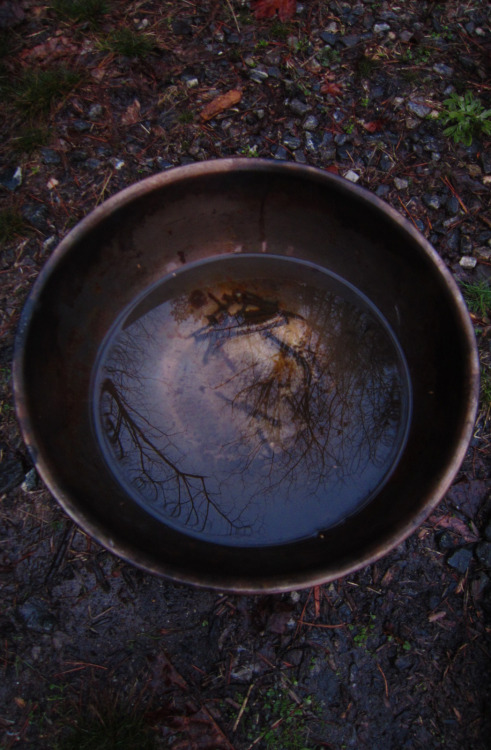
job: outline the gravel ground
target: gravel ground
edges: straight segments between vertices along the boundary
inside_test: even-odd
[[[437,748],[489,748],[491,565],[489,310],[478,306],[473,313],[483,368],[483,399],[472,443],[453,488],[421,529],[382,560],[345,579],[310,590],[275,596],[233,596],[174,585],[135,570],[100,548],[67,519],[35,474],[16,425],[11,394],[11,363],[15,330],[23,303],[43,263],[70,228],[104,199],[143,177],[177,165],[227,156],[265,157],[319,166],[370,189],[406,216],[430,240],[458,281],[489,287],[491,240],[489,133],[474,129],[471,142],[457,143],[444,132],[445,100],[465,93],[489,107],[489,21],[485,2],[346,2],[312,0],[301,4],[234,0],[106,2],[0,2],[0,276],[0,411],[0,589],[0,748],[11,748],[318,748]]]

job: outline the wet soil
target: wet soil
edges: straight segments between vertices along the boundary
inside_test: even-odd
[[[344,579],[304,591],[264,596],[236,596],[176,585],[139,571],[100,548],[67,518],[36,475],[16,424],[11,391],[11,365],[15,332],[22,306],[45,260],[74,223],[110,195],[143,177],[173,166],[223,156],[260,156],[311,164],[344,176],[375,192],[403,214],[428,237],[459,283],[489,280],[491,231],[489,138],[475,131],[471,144],[453,143],[439,117],[450,94],[470,92],[489,107],[488,28],[485,4],[478,2],[408,2],[398,9],[385,2],[308,2],[297,5],[291,18],[260,18],[254,3],[239,1],[107,3],[107,12],[95,20],[70,20],[53,4],[0,1],[0,134],[0,279],[0,493],[0,748],[66,748],[73,728],[110,714],[116,704],[128,715],[141,717],[153,747],[181,748],[443,748],[485,750],[490,736],[491,535],[489,397],[483,399],[471,444],[455,483],[433,515],[406,541],[381,560]],[[26,93],[25,74],[57,69],[77,72],[68,89],[49,96],[47,108],[39,107],[44,92]],[[490,362],[489,311],[473,312],[485,378]],[[123,28],[146,42],[121,51],[114,39]],[[89,747],[107,747],[100,738]]]

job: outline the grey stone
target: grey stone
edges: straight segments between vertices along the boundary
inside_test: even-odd
[[[295,150],[300,148],[302,144],[300,139],[292,135],[286,134],[283,139],[283,145],[292,150]]]
[[[385,23],[377,23],[373,26],[373,30],[375,34],[381,34],[391,30],[389,24]]]
[[[33,226],[41,231],[46,231],[48,228],[47,215],[48,217],[48,209],[42,204],[33,204],[24,204],[21,210],[23,218]]]
[[[470,565],[472,558],[472,554],[471,550],[464,548],[460,548],[452,554],[448,559],[447,562],[450,566],[456,570],[461,573],[465,573]]]
[[[320,37],[326,44],[333,46],[339,38],[337,34],[325,31],[327,32],[321,32]]]
[[[349,35],[341,37],[341,42],[348,48],[352,48],[356,46],[362,39],[362,36],[358,35]]]
[[[298,99],[293,99],[290,103],[289,107],[293,113],[300,116],[304,115],[312,109],[312,107],[304,102]]]
[[[348,138],[346,134],[336,134],[334,138],[334,142],[339,146],[341,146],[345,145],[348,140]]]
[[[441,206],[441,202],[439,196],[435,195],[425,194],[423,197],[423,203],[429,208],[434,210],[438,210]]]
[[[287,160],[288,158],[288,153],[284,147],[282,146],[278,146],[274,148],[273,148],[272,152],[273,154],[273,158],[279,160]]]
[[[400,39],[403,43],[407,43],[411,40],[413,36],[413,32],[408,30],[403,30],[400,34]]]
[[[447,246],[449,250],[454,251],[458,251],[460,244],[460,231],[456,229],[447,235]]]
[[[379,185],[375,191],[377,196],[381,198],[385,198],[388,195],[389,191],[389,186],[385,185]]]
[[[21,486],[21,488],[23,491],[28,493],[36,491],[38,489],[39,483],[38,476],[36,471],[33,467],[25,476],[24,481]]]
[[[469,256],[462,256],[460,259],[459,264],[461,267],[466,269],[471,270],[475,268],[477,264],[477,259],[473,258]]]
[[[86,162],[86,167],[93,170],[98,169],[102,164],[101,160],[94,158],[88,158]]]
[[[459,208],[460,204],[455,196],[451,195],[447,200],[445,206],[447,213],[451,216],[455,216],[459,212]]]
[[[436,63],[433,67],[433,71],[442,76],[443,77],[450,77],[454,74],[454,69],[446,64],[440,63]]]
[[[305,164],[307,163],[307,159],[305,153],[301,149],[297,149],[294,153],[294,158],[296,162],[301,164]]]
[[[271,66],[267,68],[267,72],[269,76],[277,79],[281,79],[282,78],[282,74],[280,68],[277,66]]]
[[[91,127],[91,123],[84,120],[78,119],[78,120],[73,121],[72,126],[76,131],[81,132],[85,132],[89,131]]]
[[[49,609],[46,603],[40,599],[34,598],[29,600],[19,607],[19,613],[28,629],[43,633],[50,633],[54,630],[56,623],[56,619]]]
[[[16,459],[4,459],[5,460],[0,461],[0,493],[3,493],[21,484],[24,474],[23,468],[21,462]]]
[[[61,158],[59,154],[55,150],[45,147],[40,150],[43,162],[47,165],[57,165],[61,163]]]
[[[22,183],[22,171],[20,166],[15,168],[14,167],[3,170],[0,174],[0,184],[4,187],[10,191],[13,191],[20,187]]]
[[[303,129],[309,131],[313,131],[317,128],[319,123],[318,118],[314,115],[309,115],[305,120],[303,124]]]
[[[263,82],[269,78],[268,72],[257,68],[249,71],[249,78],[254,81],[259,83]]]
[[[422,119],[428,116],[431,112],[431,108],[424,104],[420,102],[416,101],[409,101],[407,105],[408,110],[419,118]]]
[[[382,171],[387,172],[391,170],[394,165],[393,161],[387,154],[383,153],[380,159],[379,163],[379,167]]]
[[[486,541],[479,543],[476,547],[476,555],[478,559],[486,568],[491,569],[491,542]]]
[[[397,190],[400,190],[407,189],[409,184],[407,179],[403,178],[396,177],[395,179],[394,177],[394,184]]]
[[[486,175],[491,173],[491,150],[487,150],[483,149],[481,153],[481,162],[483,171]]]

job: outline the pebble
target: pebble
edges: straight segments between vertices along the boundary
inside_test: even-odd
[[[267,71],[256,68],[249,71],[249,78],[253,81],[258,82],[256,83],[261,83],[268,79],[269,75]]]
[[[344,175],[345,179],[349,180],[351,182],[356,183],[359,181],[360,177],[356,172],[352,170],[348,170]]]
[[[397,190],[400,190],[407,189],[409,184],[407,179],[405,178],[401,178],[398,177],[394,178],[394,184]]]
[[[442,76],[443,77],[449,77],[453,76],[454,70],[453,68],[442,63],[436,63],[433,67],[433,71]]]
[[[49,610],[45,602],[36,598],[32,598],[19,607],[19,612],[27,628],[34,631],[45,633],[49,633],[53,631],[56,624],[56,619]]]
[[[472,554],[471,550],[464,548],[460,548],[455,552],[447,559],[447,563],[456,570],[461,573],[465,573],[470,565],[472,558]]]
[[[327,32],[321,32],[320,37],[326,44],[331,45],[331,46],[335,44],[338,39],[338,36],[334,33],[325,31]]]
[[[295,136],[287,134],[283,137],[283,145],[292,150],[295,150],[300,148],[302,144],[300,139]]]
[[[48,228],[47,216],[48,218],[48,209],[42,204],[24,204],[21,210],[22,217],[33,226],[41,231],[46,231]]]
[[[445,206],[447,213],[451,216],[455,216],[459,211],[459,203],[456,197],[452,195],[446,200]]]
[[[309,131],[313,131],[317,128],[319,123],[318,118],[314,115],[309,115],[305,120],[302,126],[304,130]]]
[[[381,34],[391,30],[389,24],[385,23],[377,23],[373,26],[373,30],[375,34]]]
[[[312,107],[304,102],[298,99],[293,99],[289,106],[293,113],[300,116],[304,115],[312,109]]]
[[[389,191],[389,186],[385,185],[379,185],[376,190],[376,195],[381,198],[384,198],[388,195]]]
[[[477,259],[469,256],[464,256],[460,258],[459,264],[462,268],[471,270],[475,268],[477,264]]]
[[[476,555],[478,559],[486,568],[491,569],[491,542],[487,541],[477,543],[476,550]]]
[[[35,468],[32,468],[25,476],[24,481],[21,486],[21,489],[25,492],[30,493],[36,491],[38,488],[39,483],[38,480],[38,476]]]
[[[20,166],[15,168],[10,168],[3,170],[0,174],[0,184],[7,189],[11,191],[15,190],[22,185],[22,171]]]
[[[411,100],[407,104],[408,110],[419,118],[422,119],[426,118],[431,112],[431,108],[424,104],[420,102]]]
[[[425,194],[423,197],[423,203],[429,208],[436,210],[440,209],[441,203],[440,198],[436,195]]]
[[[45,147],[40,149],[42,159],[45,165],[57,165],[61,163],[61,158],[59,154],[55,150]]]

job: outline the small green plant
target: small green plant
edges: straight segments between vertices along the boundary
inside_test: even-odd
[[[23,115],[29,119],[49,114],[53,105],[67,96],[81,80],[81,74],[75,71],[60,67],[50,69],[40,70],[30,69],[25,71],[19,80],[15,81],[12,85],[9,97],[15,106]]]
[[[21,130],[17,136],[12,139],[11,143],[15,151],[29,154],[48,143],[49,137],[48,129],[36,127],[26,127]]]
[[[13,210],[7,209],[0,212],[0,242],[3,243],[9,242],[15,239],[18,235],[22,235],[26,233],[26,223],[20,214]]]
[[[147,34],[143,34],[133,31],[128,28],[124,27],[113,31],[104,39],[99,42],[99,48],[104,51],[130,58],[134,58],[143,59],[155,51],[155,43],[152,37]]]
[[[110,695],[103,698],[92,700],[84,707],[70,705],[68,699],[62,700],[58,689],[55,693],[55,705],[64,725],[60,727],[60,739],[52,744],[53,750],[136,750],[155,750],[157,746],[155,737],[145,721],[144,714],[128,705],[116,696]]]
[[[489,318],[491,314],[491,283],[487,280],[483,279],[479,281],[470,283],[466,282],[462,283],[463,294],[469,309],[473,313],[478,315],[482,318]]]
[[[480,100],[474,97],[473,93],[468,91],[461,95],[454,93],[444,101],[445,109],[440,113],[440,118],[448,127],[443,131],[445,135],[452,137],[455,143],[461,143],[466,146],[470,146],[474,135],[491,135],[491,109],[485,109]]]
[[[192,112],[188,110],[185,110],[179,114],[178,119],[179,123],[184,124],[188,124],[193,122],[194,118],[194,116]]]
[[[71,20],[77,22],[87,22],[92,25],[103,15],[108,12],[108,5],[106,0],[55,0],[51,4],[52,8],[59,17]]]

